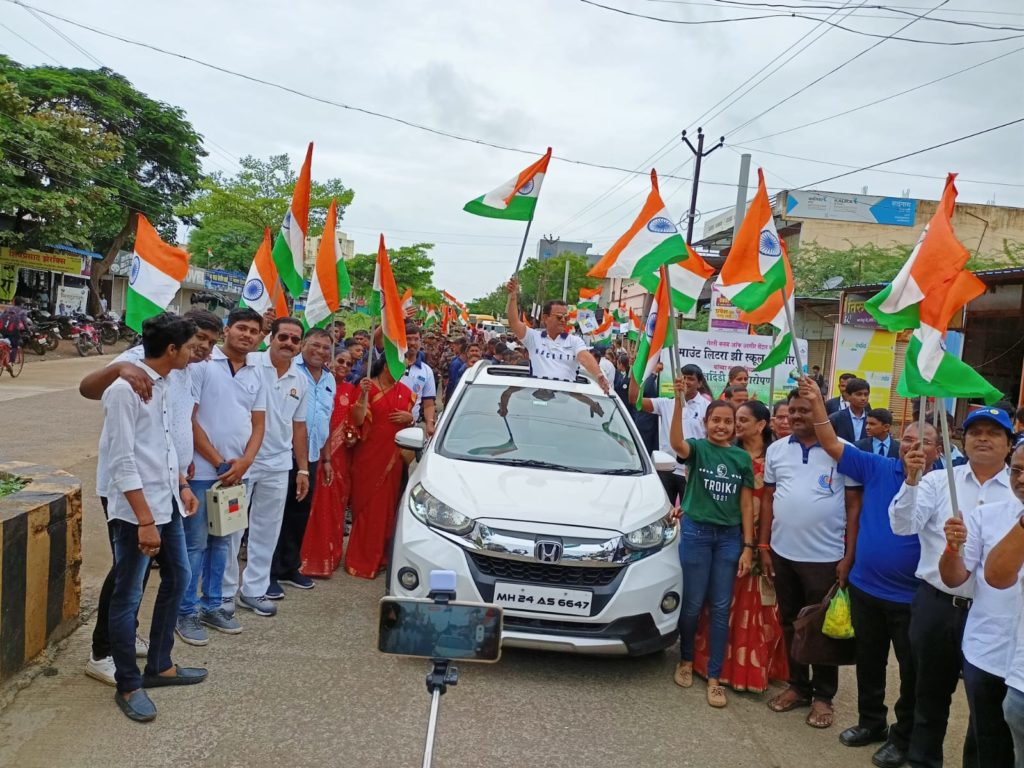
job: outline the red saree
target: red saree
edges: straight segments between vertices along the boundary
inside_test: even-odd
[[[759,575],[749,574],[735,580],[729,624],[729,635],[720,682],[738,691],[762,692],[767,690],[769,680],[787,680],[789,676],[788,662],[777,605],[762,606]],[[706,679],[709,657],[709,615],[706,605],[701,616],[695,638],[694,671]],[[755,528],[756,532],[760,500],[763,492],[764,459],[754,459],[755,489]]]
[[[346,441],[346,433],[357,432],[351,423],[351,410],[361,394],[354,384],[341,381],[337,387],[331,419],[331,432],[322,453],[330,456],[334,479],[330,485],[325,484],[322,465],[317,477],[310,515],[301,550],[302,565],[301,572],[310,577],[329,578],[342,560],[345,513],[351,489],[350,460],[351,450]]]
[[[405,425],[394,424],[388,418],[391,413],[411,411],[414,395],[403,383],[397,383],[383,392],[373,383],[369,396],[369,407],[363,427],[362,440],[353,450],[350,475],[356,479],[352,486],[350,499],[353,516],[353,523],[345,556],[345,566],[348,574],[372,580],[386,563],[387,544],[393,535],[403,470],[402,456],[394,440],[395,436]]]

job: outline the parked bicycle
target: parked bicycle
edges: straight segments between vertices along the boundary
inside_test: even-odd
[[[19,346],[13,358],[11,353],[12,345],[8,339],[0,337],[0,376],[5,370],[13,377],[17,377],[22,371],[24,364],[24,352],[23,348]]]

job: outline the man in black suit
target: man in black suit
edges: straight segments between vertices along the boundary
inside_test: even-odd
[[[866,436],[856,442],[856,447],[862,450],[891,458],[899,458],[900,447],[898,442],[892,438],[891,433],[893,416],[889,410],[882,408],[868,410],[865,428]]]
[[[845,390],[846,385],[849,380],[855,378],[854,374],[850,373],[844,373],[839,376],[839,386],[840,396],[828,399],[825,403],[826,413],[830,416],[838,412],[846,407]]]
[[[867,435],[865,429],[869,407],[870,385],[865,380],[854,377],[846,381],[845,392],[846,407],[829,417],[835,431],[840,438],[850,443],[855,443]]]

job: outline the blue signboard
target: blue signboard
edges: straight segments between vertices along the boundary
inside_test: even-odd
[[[825,192],[810,190],[791,190],[786,192],[786,216],[790,218],[819,219],[879,224],[883,225],[912,227],[915,223],[917,201],[909,198],[899,198]]]
[[[245,281],[246,276],[239,272],[206,269],[204,273],[204,287],[209,290],[217,290],[237,294],[241,294]]]

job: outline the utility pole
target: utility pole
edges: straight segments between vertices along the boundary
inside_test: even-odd
[[[570,258],[566,257],[565,266],[563,281],[562,301],[565,302],[567,301],[568,290],[568,286],[570,267]]]
[[[746,207],[746,200],[749,183],[749,173],[751,162],[751,155],[747,153],[741,155],[741,162],[737,190],[736,202],[734,212],[733,241],[734,242],[740,225],[745,215]]]
[[[687,136],[687,130],[682,130],[682,139],[695,156],[695,164],[689,213],[687,227],[686,243],[692,246],[692,238],[695,221],[697,199],[702,160],[716,150],[724,145],[724,136],[720,137],[719,142],[705,152],[704,147],[705,134],[700,126],[698,132],[698,144],[695,148]]]

